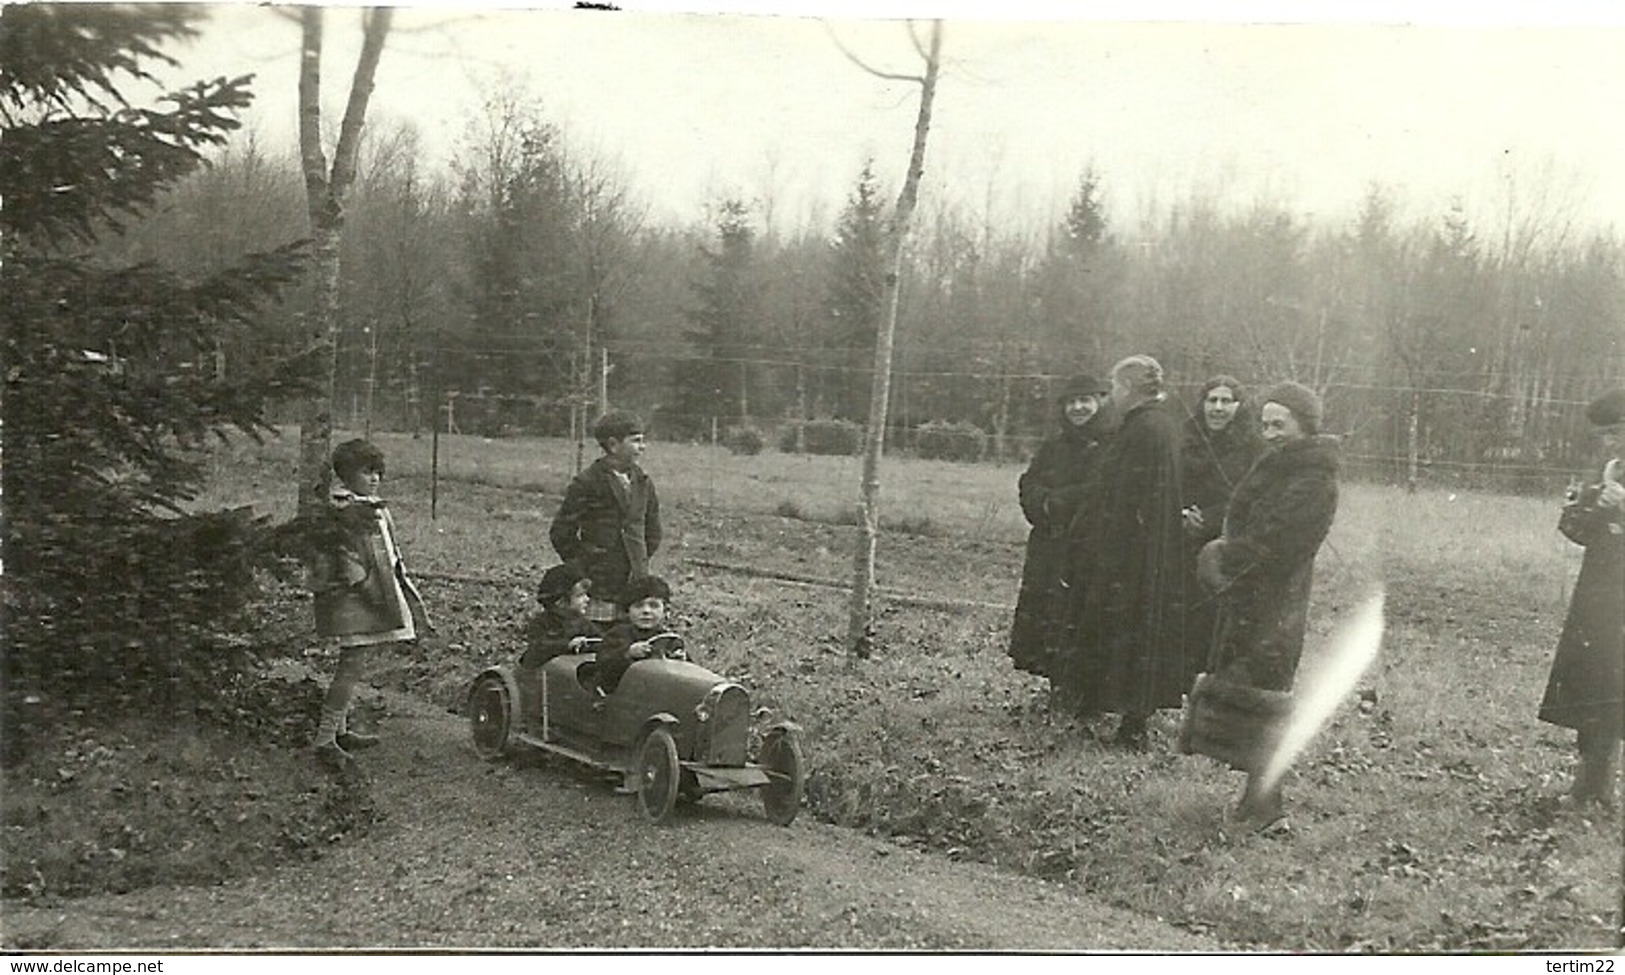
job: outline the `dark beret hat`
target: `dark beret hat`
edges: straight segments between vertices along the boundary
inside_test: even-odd
[[[1293,381],[1283,381],[1269,388],[1261,397],[1262,404],[1276,403],[1287,408],[1298,422],[1304,433],[1313,435],[1319,432],[1323,414],[1323,405],[1319,396],[1309,388]]]
[[[538,602],[546,605],[569,596],[577,583],[587,579],[581,568],[571,562],[550,567],[543,575],[538,587],[537,596]]]
[[[669,602],[672,594],[669,584],[657,575],[644,575],[631,578],[618,601],[622,607],[629,607],[645,599],[656,598]]]
[[[1586,411],[1587,421],[1596,426],[1611,426],[1625,422],[1625,387],[1605,394],[1590,403]]]
[[[1087,372],[1070,377],[1061,388],[1057,398],[1064,403],[1076,397],[1089,396],[1102,397],[1110,393],[1110,384],[1102,381]]]

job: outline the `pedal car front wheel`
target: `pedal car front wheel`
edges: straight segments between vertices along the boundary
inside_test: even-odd
[[[788,826],[797,817],[805,789],[806,764],[799,737],[793,730],[771,731],[762,743],[759,755],[760,762],[771,780],[759,788],[764,809],[770,821],[781,826]]]
[[[637,779],[637,801],[642,814],[650,823],[661,824],[668,820],[675,805],[680,783],[680,769],[677,747],[670,733],[663,728],[655,728],[648,733],[639,749],[636,767]]]
[[[495,761],[512,753],[514,731],[513,698],[509,685],[499,674],[487,673],[478,678],[470,690],[468,711],[473,742],[478,756],[487,761]]]

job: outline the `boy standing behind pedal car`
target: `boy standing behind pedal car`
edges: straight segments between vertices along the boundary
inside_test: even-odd
[[[550,541],[563,561],[577,564],[591,582],[588,618],[603,629],[618,619],[617,609],[629,580],[647,573],[650,559],[660,547],[661,535],[658,499],[653,482],[638,464],[646,448],[643,422],[634,413],[612,410],[594,422],[593,434],[604,454],[570,482],[549,532]]]

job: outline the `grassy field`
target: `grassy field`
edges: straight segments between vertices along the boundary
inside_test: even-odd
[[[660,488],[668,539],[655,567],[675,581],[678,613],[699,658],[783,707],[808,729],[813,814],[961,858],[982,860],[1055,879],[1241,947],[1286,950],[1490,950],[1614,945],[1622,872],[1620,820],[1585,820],[1557,807],[1571,763],[1572,736],[1533,718],[1580,553],[1555,532],[1556,501],[1346,486],[1336,527],[1318,562],[1309,651],[1370,591],[1387,591],[1388,628],[1381,656],[1362,686],[1374,703],[1347,702],[1288,776],[1292,831],[1280,837],[1236,833],[1223,819],[1240,777],[1172,749],[1174,714],[1159,717],[1149,754],[1120,752],[1048,711],[1043,683],[1012,670],[1002,650],[1026,532],[1014,497],[1018,467],[887,460],[879,582],[892,590],[967,605],[929,610],[895,600],[883,604],[877,657],[855,662],[841,654],[844,593],[714,568],[730,564],[809,579],[844,579],[856,533],[844,523],[856,497],[857,460],[777,455],[737,458],[718,448],[653,444],[646,464]],[[553,560],[545,530],[573,467],[574,445],[561,442],[442,437],[438,517],[430,520],[429,440],[380,435],[391,469],[384,488],[447,640],[402,663],[393,680],[447,702],[476,667],[512,654],[534,580]],[[251,502],[276,515],[292,510],[292,441],[223,451],[209,502]]]

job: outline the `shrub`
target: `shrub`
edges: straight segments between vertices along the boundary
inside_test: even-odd
[[[722,439],[723,445],[734,455],[754,456],[760,453],[766,444],[766,438],[761,431],[752,426],[743,425],[727,427]]]
[[[784,499],[779,502],[775,509],[775,514],[781,517],[796,520],[808,520],[805,512],[797,502],[791,499]]]
[[[864,426],[851,421],[830,418],[806,421],[800,425],[802,442],[805,453],[814,455],[843,456],[856,455],[862,448],[864,437]],[[797,427],[792,424],[781,432],[779,443],[781,451],[788,453],[796,453]]]
[[[924,459],[972,462],[980,460],[985,452],[987,437],[981,429],[973,424],[961,421],[952,422],[932,421],[920,425],[915,432],[915,448],[918,455]]]

